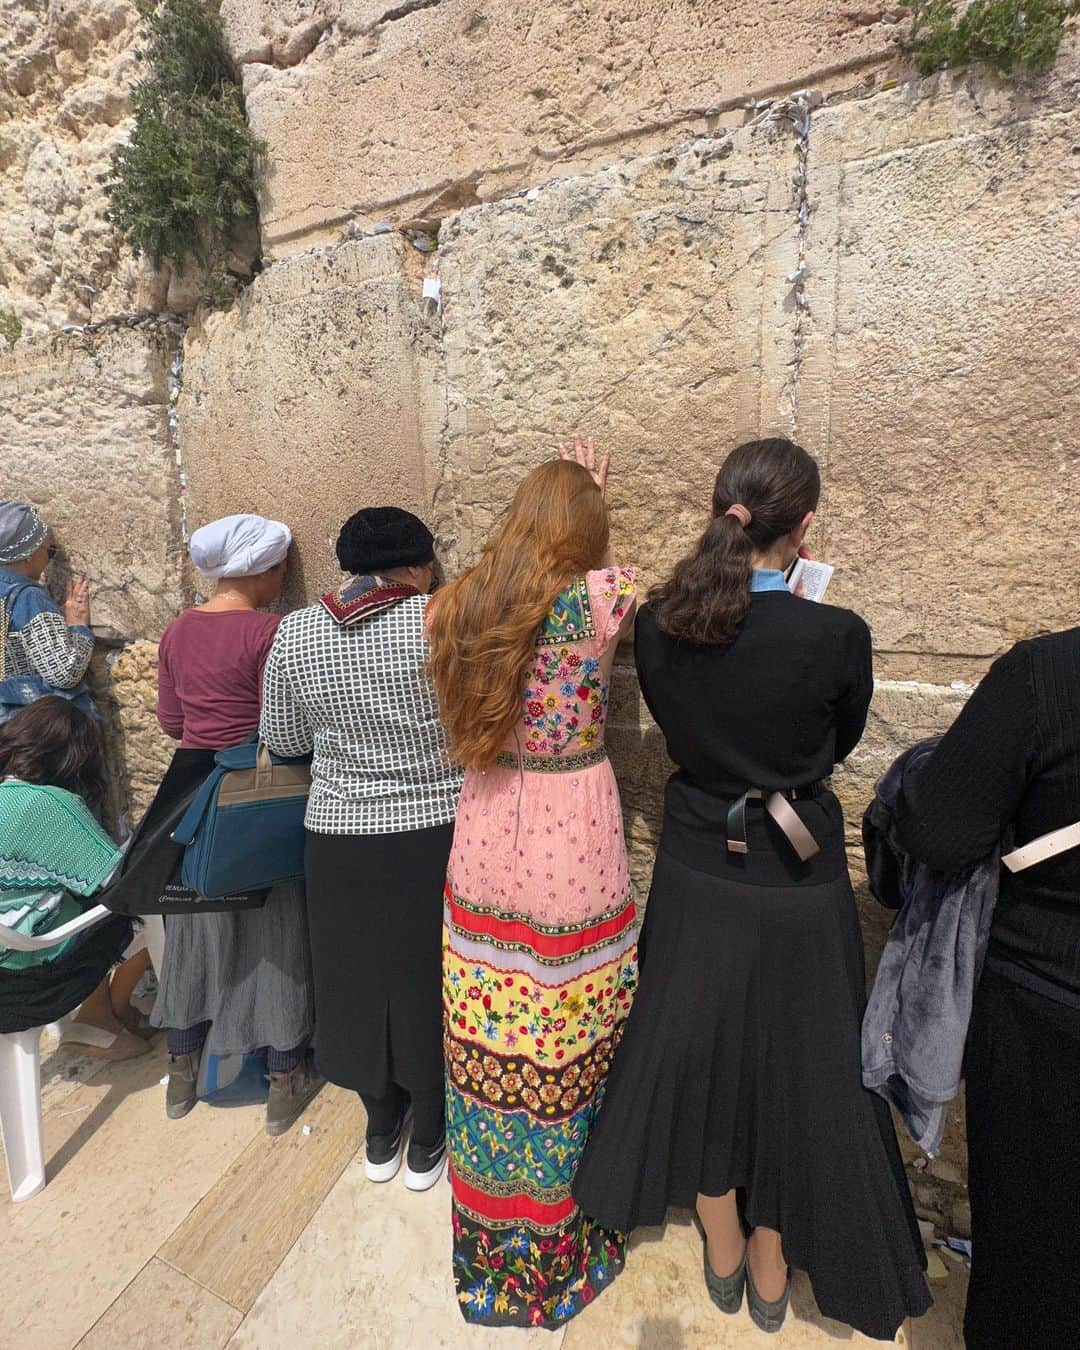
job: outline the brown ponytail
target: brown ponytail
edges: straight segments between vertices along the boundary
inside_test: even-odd
[[[702,644],[723,645],[735,639],[748,610],[753,552],[763,553],[798,526],[807,513],[816,509],[820,494],[820,474],[815,460],[801,447],[782,437],[744,443],[729,454],[717,477],[713,494],[713,519],[690,554],[677,563],[669,579],[652,590],[649,597],[659,627],[671,636]],[[745,528],[737,516],[724,514],[734,505],[742,505],[751,516]]]

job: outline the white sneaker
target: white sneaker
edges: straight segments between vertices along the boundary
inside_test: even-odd
[[[372,1182],[383,1183],[389,1181],[396,1175],[400,1168],[405,1149],[406,1130],[409,1119],[408,1113],[401,1121],[394,1135],[369,1137],[366,1141],[366,1153],[364,1167],[366,1178]]]
[[[434,1148],[425,1148],[413,1142],[410,1143],[405,1178],[405,1186],[412,1191],[417,1192],[425,1191],[435,1185],[441,1177],[446,1164],[447,1151],[445,1133]]]

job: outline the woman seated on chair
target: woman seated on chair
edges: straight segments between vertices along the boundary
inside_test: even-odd
[[[101,824],[106,808],[103,746],[97,722],[68,699],[49,694],[21,709],[0,726],[0,923],[11,926],[36,906],[42,912],[36,931],[48,931],[78,916],[117,868],[123,853]],[[6,949],[0,929],[0,974],[4,975],[0,1012],[1,1030],[20,1029],[53,1021],[81,1005],[74,1019],[63,1027],[62,1043],[75,1044],[97,1058],[122,1059],[147,1053],[149,1043],[137,1033],[139,1015],[130,1003],[132,994],[147,965],[147,953],[140,952],[109,973],[130,941],[130,921],[111,919],[54,948],[28,954]]]

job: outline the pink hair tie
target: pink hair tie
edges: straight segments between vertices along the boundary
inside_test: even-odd
[[[746,507],[741,504],[736,503],[729,507],[725,512],[725,516],[732,516],[736,518],[744,529],[748,527],[752,520],[752,514]]]

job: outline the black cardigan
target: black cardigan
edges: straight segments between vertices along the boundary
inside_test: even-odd
[[[898,840],[911,855],[942,872],[963,869],[987,854],[1002,838],[1017,846],[1080,819],[1080,627],[1021,643],[996,661],[932,756],[906,786],[894,817]],[[1073,850],[1016,875],[1004,870],[992,927],[988,961],[1002,974],[1046,996],[1080,1007],[1080,849]]]
[[[873,688],[871,637],[866,622],[850,611],[797,598],[783,590],[752,593],[749,612],[735,640],[727,646],[703,646],[675,639],[660,631],[650,606],[642,609],[637,620],[635,651],[640,682],[649,709],[666,737],[668,753],[689,781],[716,794],[740,795],[747,787],[790,788],[805,786],[827,777],[857,744],[863,732]]]

